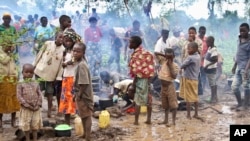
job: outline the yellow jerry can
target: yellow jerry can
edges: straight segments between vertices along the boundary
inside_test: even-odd
[[[147,106],[141,106],[140,109],[141,114],[142,113],[146,113],[147,111]]]
[[[76,135],[82,136],[84,133],[82,122],[81,118],[78,116],[74,119],[74,121],[75,131]]]
[[[99,115],[99,127],[101,128],[105,128],[109,126],[110,122],[110,115],[108,111],[106,110],[105,110],[101,111],[101,113]]]

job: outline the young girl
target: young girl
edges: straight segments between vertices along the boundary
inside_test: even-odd
[[[181,66],[181,69],[184,69],[184,71],[183,75],[181,79],[180,96],[181,97],[184,99],[187,104],[187,118],[190,119],[191,119],[190,112],[191,103],[194,103],[195,107],[195,113],[193,117],[195,118],[199,118],[198,115],[198,78],[200,70],[200,56],[198,53],[198,44],[194,42],[192,42],[188,44],[188,48],[187,49],[189,54]],[[180,70],[180,74],[182,74],[182,70]]]
[[[11,123],[12,127],[16,127],[16,112],[19,111],[20,107],[20,105],[17,99],[16,94],[16,83],[18,75],[17,67],[13,56],[13,51],[16,49],[14,49],[12,41],[7,41],[5,40],[4,42],[0,44],[0,130],[2,127],[2,119],[3,113],[11,113]]]
[[[63,73],[62,88],[60,101],[59,108],[59,112],[65,114],[65,122],[70,125],[70,115],[76,113],[76,107],[74,102],[73,101],[73,79],[75,70],[77,65],[76,66],[75,61],[72,55],[72,49],[74,45],[76,42],[80,42],[81,38],[80,36],[76,34],[73,30],[69,29],[67,29],[64,33],[64,45],[66,49],[66,50],[63,57],[64,61],[62,65],[63,65],[64,69]]]
[[[81,118],[84,131],[84,136],[82,137],[86,139],[86,141],[91,141],[90,137],[92,121],[91,117],[92,117],[94,103],[93,100],[93,93],[91,77],[89,69],[87,63],[85,59],[85,52],[86,48],[85,44],[81,43],[76,43],[74,46],[73,51],[73,55],[77,64],[77,67],[75,73],[74,87],[75,91],[75,99],[78,111]]]
[[[172,110],[172,122],[174,126],[175,124],[175,122],[178,104],[177,102],[177,98],[175,90],[174,81],[178,73],[178,66],[177,64],[173,62],[174,58],[174,51],[172,48],[168,48],[165,50],[165,54],[155,53],[159,59],[159,63],[161,64],[161,68],[159,72],[158,76],[161,81],[161,90],[162,106],[165,110],[165,118],[163,122],[160,124],[167,124],[168,127],[168,118],[169,110]]]
[[[51,117],[52,102],[54,91],[54,85],[53,85],[55,80],[61,80],[62,78],[62,64],[64,48],[62,44],[63,42],[63,36],[62,32],[58,32],[56,35],[56,41],[46,41],[45,44],[44,44],[36,57],[34,64],[35,68],[34,72],[39,81],[42,92],[44,89],[45,93],[46,98],[47,96],[48,102],[48,117]]]
[[[33,65],[29,64],[25,64],[24,63],[22,72],[23,76],[23,82],[17,84],[17,96],[19,101],[21,105],[20,114],[20,120],[19,125],[22,130],[25,133],[26,141],[30,141],[30,131],[32,131],[33,139],[33,141],[37,141],[37,131],[42,125],[42,119],[41,112],[40,108],[42,107],[42,94],[40,90],[39,84],[35,81],[32,80],[34,73],[34,69]]]

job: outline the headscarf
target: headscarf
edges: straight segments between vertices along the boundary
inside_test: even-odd
[[[11,14],[7,12],[3,13],[3,16],[1,17],[11,17]]]
[[[73,29],[68,28],[64,30],[63,35],[65,37],[67,37],[73,40],[73,42],[84,42],[81,40],[81,36],[76,33]]]

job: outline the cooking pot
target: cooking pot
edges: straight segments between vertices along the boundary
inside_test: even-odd
[[[100,82],[100,78],[97,76],[93,76],[92,79],[92,83],[99,83]]]
[[[99,101],[99,105],[102,110],[104,110],[108,107],[114,106],[113,105],[113,99],[107,98],[100,98]]]
[[[60,124],[56,126],[55,129],[55,136],[58,137],[70,137],[71,135],[71,131],[72,127],[71,127],[67,124]]]

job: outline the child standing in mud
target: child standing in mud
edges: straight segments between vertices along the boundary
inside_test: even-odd
[[[198,44],[195,42],[190,42],[187,47],[188,55],[186,59],[183,62],[180,69],[180,73],[182,76],[180,86],[180,97],[181,97],[185,100],[187,107],[187,118],[190,119],[191,119],[190,111],[191,109],[191,103],[194,103],[195,109],[195,113],[193,117],[199,119],[201,118],[198,115],[198,79],[200,71],[200,56],[198,53]],[[182,73],[182,68],[184,71],[183,76]]]
[[[25,134],[26,140],[26,141],[30,141],[30,131],[32,131],[33,139],[33,141],[37,141],[37,132],[42,125],[42,119],[41,112],[40,108],[42,107],[42,94],[40,90],[39,84],[36,81],[32,80],[34,73],[34,66],[30,64],[25,64],[24,63],[22,72],[23,76],[23,82],[17,84],[17,96],[19,101],[21,105],[20,114],[20,123],[19,121],[20,126],[19,126]]]
[[[173,111],[172,112],[172,122],[174,126],[175,124],[175,122],[177,110],[178,106],[176,93],[175,90],[174,82],[173,82],[176,77],[178,73],[178,66],[177,64],[173,62],[174,58],[174,51],[172,48],[169,48],[165,49],[165,55],[160,53],[155,53],[155,55],[159,58],[159,62],[161,66],[158,76],[161,81],[161,92],[162,106],[165,110],[165,118],[163,122],[159,124],[167,124],[167,126],[169,126],[168,122],[168,118],[169,110]]]
[[[65,51],[63,57],[63,64],[62,62],[63,70],[62,88],[61,92],[59,108],[59,113],[63,113],[64,115],[65,121],[69,126],[70,124],[70,116],[76,114],[76,106],[74,101],[73,100],[74,95],[73,92],[73,87],[74,75],[77,65],[75,62],[75,58],[73,56],[73,48],[74,44],[81,41],[81,37],[75,32],[71,29],[66,29],[64,32],[64,37],[63,42],[65,49]]]
[[[86,47],[84,43],[76,43],[73,48],[73,55],[75,60],[77,64],[77,67],[75,72],[74,81],[74,90],[75,94],[74,97],[76,103],[79,116],[81,117],[83,129],[84,129],[84,133],[83,138],[87,139],[86,140],[86,141],[90,141],[91,140],[90,135],[91,133],[92,119],[91,119],[93,111],[94,105],[93,99],[93,95],[92,82],[90,72],[85,57],[85,53]]]
[[[37,55],[35,60],[34,63],[35,68],[34,72],[36,76],[36,77],[39,81],[42,92],[44,89],[48,102],[48,113],[47,115],[50,119],[51,115],[52,107],[52,103],[54,92],[54,81],[63,79],[62,78],[62,64],[63,54],[64,48],[62,44],[63,42],[63,33],[59,31],[56,35],[56,41],[46,41]]]

